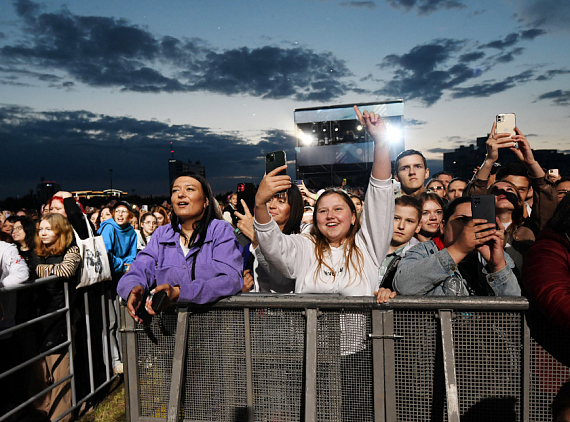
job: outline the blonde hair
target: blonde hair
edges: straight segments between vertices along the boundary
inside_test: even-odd
[[[58,237],[55,243],[49,248],[42,242],[39,236],[39,228],[36,232],[35,241],[35,252],[38,257],[46,257],[52,255],[62,255],[71,244],[74,237],[72,227],[67,219],[62,215],[54,213],[47,213],[41,217],[40,221],[47,221],[50,225],[52,230]]]
[[[336,189],[330,189],[321,194],[314,206],[313,221],[313,225],[310,238],[315,243],[315,255],[318,263],[315,272],[315,284],[323,265],[332,273],[334,280],[336,277],[336,273],[324,260],[325,254],[331,252],[329,241],[320,231],[317,224],[318,204],[323,197],[333,194],[339,195],[349,207],[353,215],[357,215],[356,209],[354,204],[348,195],[344,191]],[[348,233],[345,241],[344,254],[344,262],[350,280],[348,286],[352,285],[355,279],[362,279],[362,269],[364,262],[364,258],[362,253],[356,244],[356,235],[360,228],[360,223],[359,218],[356,218]],[[355,277],[351,277],[351,270],[355,271]]]

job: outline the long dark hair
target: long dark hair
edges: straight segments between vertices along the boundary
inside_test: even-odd
[[[548,223],[548,227],[554,230],[558,233],[563,233],[570,236],[570,194],[567,194],[561,201],[558,205],[552,217]]]
[[[193,246],[200,248],[204,242],[210,222],[215,219],[223,219],[214,203],[216,201],[209,183],[203,176],[193,172],[184,172],[176,177],[173,181],[170,187],[170,192],[172,193],[173,186],[177,179],[181,177],[190,177],[198,181],[202,188],[205,200],[207,200],[208,204],[205,209],[202,218],[194,223],[193,228],[193,232],[189,240],[179,227],[179,218],[173,211],[170,223],[172,228],[172,229],[186,240],[188,247]]]
[[[300,233],[301,229],[300,227],[304,211],[304,208],[302,195],[297,185],[293,184],[286,192],[287,197],[287,201],[290,207],[290,214],[288,220],[285,225],[282,232],[287,235],[292,234],[296,234]]]
[[[31,219],[27,217],[22,216],[14,218],[14,222],[20,222],[24,231],[25,235],[24,242],[29,249],[33,250],[35,246],[36,222]],[[20,245],[18,243],[18,249],[20,249]]]

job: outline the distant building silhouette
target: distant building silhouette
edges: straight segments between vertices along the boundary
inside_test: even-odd
[[[476,138],[476,145],[462,146],[456,148],[454,152],[448,152],[443,154],[443,169],[451,173],[456,177],[461,177],[469,180],[473,175],[474,168],[482,164],[486,155],[486,143],[488,136]],[[559,169],[560,176],[570,176],[570,154],[566,154],[553,150],[547,150],[533,149],[533,153],[535,158],[542,167],[546,169]],[[517,157],[509,150],[504,150],[500,152],[498,163],[502,164],[518,161]]]
[[[169,176],[169,185],[171,185],[176,177],[181,174],[185,172],[194,172],[206,178],[205,166],[201,165],[200,161],[196,161],[196,163],[192,163],[192,161],[185,162],[171,158],[168,160]]]
[[[44,181],[42,177],[42,183],[38,184],[36,188],[38,199],[42,203],[47,201],[50,198],[56,193],[62,190],[61,188],[61,184],[53,181]]]

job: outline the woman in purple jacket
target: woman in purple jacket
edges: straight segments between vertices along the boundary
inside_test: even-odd
[[[143,321],[135,314],[149,290],[155,293],[164,290],[167,294],[167,298],[159,311],[164,310],[170,303],[179,301],[201,304],[212,302],[220,298],[238,293],[242,286],[242,259],[232,227],[220,217],[215,206],[215,202],[210,185],[202,176],[194,173],[184,173],[175,179],[171,188],[171,200],[174,212],[170,224],[159,227],[154,233],[147,247],[140,252],[128,271],[120,280],[117,291],[126,301],[129,312],[138,323]],[[145,304],[148,313],[154,315],[151,298]]]

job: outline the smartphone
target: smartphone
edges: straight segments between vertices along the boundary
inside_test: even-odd
[[[496,117],[496,134],[503,133],[509,133],[511,136],[516,135],[514,129],[516,125],[516,118],[514,113],[509,113],[505,114],[498,114]]]
[[[148,212],[148,205],[142,205],[141,208],[142,211],[147,212]]]
[[[293,184],[294,183],[297,186],[302,186],[303,184],[303,180],[294,180]]]
[[[472,219],[483,219],[487,221],[487,223],[495,223],[495,195],[473,195],[471,197]]]
[[[285,151],[274,151],[276,152],[271,152],[266,155],[266,174],[281,166],[286,165],[286,156]],[[286,169],[278,173],[278,175],[287,175]]]
[[[253,214],[255,203],[256,188],[255,184],[251,183],[238,183],[237,188],[237,196],[238,200],[237,205],[237,212],[243,215],[245,211],[241,201],[242,199],[245,201],[248,208],[251,214]]]
[[[549,169],[548,172],[549,175],[554,177],[558,177],[559,175],[559,169]]]

